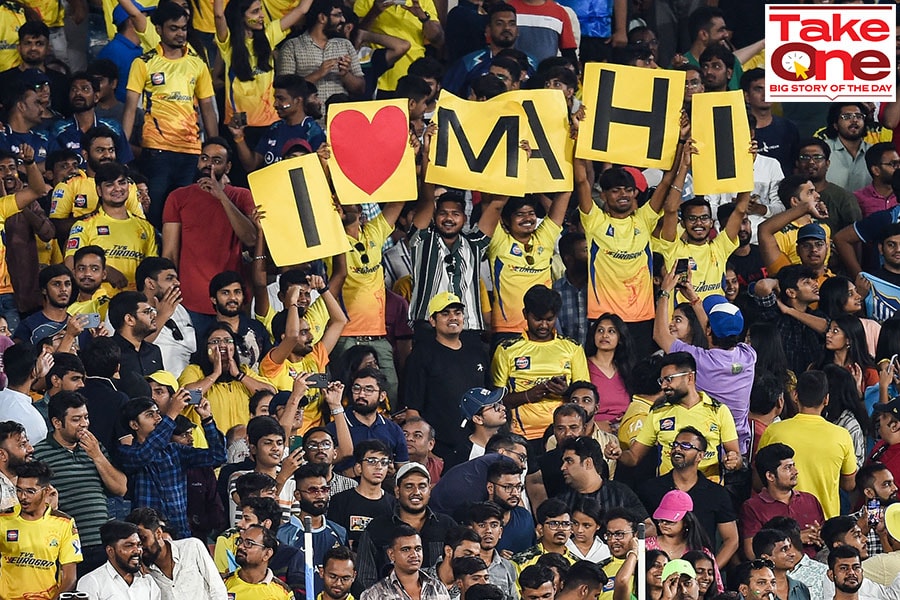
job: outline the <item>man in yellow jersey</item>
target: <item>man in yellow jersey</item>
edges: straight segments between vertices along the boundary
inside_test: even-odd
[[[317,343],[321,338],[329,319],[325,301],[319,295],[313,302],[311,291],[310,278],[315,276],[308,271],[300,268],[291,268],[282,272],[278,277],[277,284],[273,283],[271,287],[275,291],[276,298],[270,297],[270,286],[267,285],[265,262],[262,258],[253,262],[254,282],[254,311],[256,319],[265,325],[271,336],[271,323],[278,311],[273,304],[277,299],[279,310],[283,308],[283,303],[291,287],[299,286],[298,306],[305,311],[304,317],[310,328],[313,344]],[[337,280],[336,273],[332,273],[328,286],[332,291],[341,289],[343,278]],[[336,259],[333,263],[334,268],[338,268],[338,261],[343,259]]]
[[[94,245],[80,247],[73,255],[74,267],[73,271],[75,286],[78,291],[76,300],[68,306],[67,311],[70,315],[98,313],[102,321],[105,321],[110,298],[107,291],[103,285],[107,275],[106,264],[106,252],[102,247]]]
[[[214,106],[211,76],[207,65],[194,53],[186,48],[189,13],[178,4],[174,2],[164,4],[153,13],[152,21],[160,38],[160,45],[134,61],[129,75],[123,126],[126,138],[131,139],[139,100],[143,95],[145,111],[142,145],[142,171],[147,174],[151,200],[150,221],[160,228],[166,195],[173,189],[193,183],[197,165],[197,157],[201,152],[200,133],[195,104],[199,105],[206,137],[216,137],[218,133],[218,121]]]
[[[105,249],[107,264],[107,278],[119,289],[135,290],[135,271],[140,261],[147,256],[158,255],[154,229],[148,221],[130,213],[126,206],[130,188],[126,168],[121,164],[112,162],[102,165],[95,174],[96,189],[100,199],[100,210],[95,214],[73,225],[66,247],[65,263],[70,269],[74,269],[74,253],[83,246],[97,245]]]
[[[314,345],[311,341],[313,335],[298,306],[299,286],[290,287],[285,303],[285,310],[274,317],[272,324],[272,331],[279,344],[270,350],[261,361],[259,370],[260,374],[267,378],[280,390],[290,391],[293,387],[294,379],[300,373],[323,373],[329,361],[328,355],[336,345],[347,320],[337,300],[319,278],[312,278],[309,282],[318,284],[320,294],[324,299],[328,308],[329,320],[321,340]],[[324,401],[321,391],[313,387],[308,394],[312,401],[304,407],[304,419],[301,433],[305,433],[309,429],[323,424],[321,405]]]
[[[49,507],[51,470],[47,464],[39,461],[31,461],[17,467],[16,493],[20,504],[11,512],[0,515],[0,556],[3,566],[0,572],[0,598],[37,598],[48,599],[57,598],[60,593],[73,590],[76,582],[76,564],[82,561],[81,546],[74,519],[64,513]]]
[[[634,178],[626,169],[614,168],[604,171],[599,180],[604,209],[597,208],[592,197],[592,183],[586,175],[586,166],[583,160],[576,160],[574,172],[581,218],[588,244],[588,319],[595,319],[605,312],[616,313],[627,323],[637,346],[634,351],[640,356],[650,353],[654,304],[651,264],[650,238],[667,197],[673,202],[680,202],[680,193],[672,193],[676,168],[682,169],[680,157],[684,144],[680,142],[672,170],[667,171],[648,202],[638,209]]]
[[[336,546],[325,553],[320,572],[323,582],[323,591],[317,596],[315,600],[355,600],[350,593],[350,589],[356,577],[355,556],[346,546]]]
[[[382,249],[386,241],[393,233],[396,221],[403,207],[403,202],[386,203],[382,212],[374,218],[361,224],[361,205],[342,206],[342,222],[351,250],[346,253],[347,275],[342,291],[342,300],[349,320],[335,349],[333,356],[336,361],[350,347],[360,344],[367,344],[375,349],[380,370],[386,376],[388,399],[397,399],[398,378],[394,363],[392,346],[386,336],[384,271],[382,265]]]
[[[97,170],[100,166],[117,160],[116,140],[117,136],[113,130],[103,126],[89,128],[82,138],[80,154],[84,162],[85,171],[79,170],[56,185],[51,196],[50,217],[56,227],[60,245],[63,249],[75,220],[94,213],[97,209],[99,200],[96,183],[94,179]],[[133,215],[143,217],[144,213],[138,200],[136,185],[129,181],[129,191],[126,207]]]
[[[491,368],[493,385],[498,388],[506,387],[509,391],[502,400],[511,413],[512,432],[525,436],[537,452],[541,451],[541,439],[546,429],[551,423],[554,409],[562,402],[562,395],[572,381],[589,379],[587,361],[582,347],[571,341],[556,335],[554,326],[561,304],[561,299],[558,293],[542,285],[535,285],[525,293],[523,313],[528,327],[519,338],[502,343],[495,352]]]
[[[276,536],[270,530],[258,525],[249,525],[241,534],[237,541],[237,549],[235,553],[235,559],[240,568],[224,581],[229,597],[242,600],[291,600],[294,596],[292,590],[275,576],[269,568],[269,563],[278,547]]]
[[[17,67],[22,61],[17,49],[18,39],[18,30],[26,21],[25,6],[16,0],[0,2],[0,72]]]

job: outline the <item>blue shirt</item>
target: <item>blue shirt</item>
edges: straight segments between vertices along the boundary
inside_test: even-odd
[[[488,72],[493,58],[488,47],[467,54],[451,65],[442,80],[442,87],[462,98],[468,98],[471,83],[482,75]],[[533,76],[536,70],[536,64],[532,56],[527,56],[528,62],[528,68],[527,72],[529,77]]]
[[[325,518],[323,527],[312,531],[314,574],[315,595],[323,592],[323,583],[319,573],[319,567],[323,566],[324,556],[331,548],[341,545],[347,545],[347,533],[343,527]],[[277,537],[279,541],[298,549],[299,563],[305,564],[304,534],[302,523],[299,519],[292,518],[289,522],[280,526]]]
[[[13,131],[7,123],[0,132],[0,149],[6,150],[15,154],[19,154],[21,144],[29,144],[35,151],[34,158],[35,162],[42,163],[46,160],[48,149],[48,143],[47,138],[44,134],[32,130],[22,133]]]
[[[502,536],[496,547],[497,551],[509,550],[515,553],[523,552],[537,543],[534,520],[530,511],[520,506],[516,506],[510,512],[510,518],[507,524],[503,528]]]
[[[264,165],[268,166],[282,159],[282,150],[285,143],[292,139],[298,138],[306,140],[315,152],[325,140],[324,132],[315,120],[307,116],[299,125],[290,125],[282,120],[272,124],[257,144],[255,151],[263,157]]]
[[[401,428],[394,422],[386,419],[381,415],[377,415],[375,421],[371,427],[365,425],[360,422],[351,410],[344,413],[349,426],[351,435],[354,445],[369,439],[377,439],[383,442],[390,448],[395,462],[408,462],[409,458],[405,435]],[[335,471],[341,472],[354,465],[354,460],[350,458],[335,466]],[[337,439],[335,423],[331,422],[326,426],[333,438]]]
[[[129,478],[129,487],[133,491],[134,506],[154,508],[164,515],[175,539],[190,537],[190,531],[187,519],[187,479],[184,470],[194,467],[218,467],[226,462],[226,453],[223,435],[217,429],[214,420],[207,421],[203,428],[209,447],[203,450],[171,442],[171,438],[175,428],[175,421],[164,414],[154,430],[143,443],[135,441],[133,445],[119,445],[120,463],[123,471]]]
[[[119,76],[115,92],[115,96],[119,101],[124,103],[126,98],[127,92],[126,87],[131,66],[134,60],[142,55],[143,51],[140,46],[133,43],[124,36],[117,33],[100,52],[98,56],[99,59],[107,59],[115,63],[118,68]]]
[[[78,154],[83,167],[85,162],[81,154],[81,145],[83,133],[73,117],[68,119],[59,121],[55,124],[50,133],[48,153],[65,148],[72,150]],[[103,126],[112,130],[117,136],[114,140],[116,151],[116,158],[118,163],[127,164],[134,160],[134,156],[130,146],[119,123],[112,119],[100,118],[95,115],[94,126]]]
[[[889,225],[900,222],[900,205],[893,207],[893,208],[876,212],[856,222],[853,226],[858,236],[863,243],[876,243],[880,237],[882,230]]]
[[[578,19],[582,37],[599,38],[609,38],[612,34],[612,2],[608,0],[558,0],[558,4],[573,9]]]

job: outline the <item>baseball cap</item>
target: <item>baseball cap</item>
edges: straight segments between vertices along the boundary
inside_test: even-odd
[[[397,484],[407,475],[414,471],[424,475],[430,482],[430,475],[426,467],[420,463],[416,462],[407,462],[397,471],[396,478]]]
[[[159,370],[147,376],[146,379],[151,380],[161,385],[170,387],[174,391],[179,389],[179,385],[176,377],[172,373],[163,370]]]
[[[21,75],[22,81],[24,82],[29,86],[41,85],[50,83],[50,80],[47,74],[43,71],[37,68],[30,68],[23,71]]]
[[[310,154],[314,152],[310,144],[307,140],[300,138],[291,138],[282,147],[281,153],[283,157],[298,146]]]
[[[622,168],[631,174],[635,182],[635,188],[640,192],[645,192],[648,188],[648,183],[647,179],[642,171],[635,167],[631,167],[627,166]]]
[[[827,237],[824,229],[818,223],[810,223],[803,226],[798,230],[797,239],[798,242],[807,239],[815,239],[825,241]]]
[[[653,514],[653,519],[676,522],[682,520],[686,513],[693,510],[693,502],[690,496],[686,492],[679,490],[671,490],[665,494],[658,507]]]
[[[481,411],[484,407],[493,405],[501,402],[507,391],[505,388],[490,390],[480,387],[468,389],[464,394],[460,402],[460,409],[464,419],[462,425]]]
[[[894,503],[887,507],[884,514],[884,520],[885,526],[889,534],[895,539],[900,539],[900,503]]]
[[[895,397],[887,403],[876,403],[871,411],[873,415],[881,413],[891,414],[896,419],[900,420],[900,397]]]
[[[427,314],[430,316],[442,311],[451,306],[458,306],[464,309],[464,305],[458,296],[450,292],[441,292],[430,299],[427,308]]]
[[[33,345],[36,345],[45,339],[53,336],[64,329],[65,323],[48,322],[40,325],[33,330],[30,340]]]
[[[291,392],[287,391],[280,391],[274,395],[270,401],[269,406],[269,414],[274,417],[278,407],[285,407],[291,395]]]
[[[683,559],[675,559],[670,561],[664,566],[661,578],[664,581],[674,574],[686,575],[692,578],[696,578],[696,573],[691,563]]]
[[[710,326],[714,335],[720,338],[739,335],[743,331],[744,321],[741,311],[736,305],[732,304],[722,295],[710,295],[703,299],[703,307],[708,316]]]
[[[113,22],[117,27],[129,18],[129,15],[121,5],[117,5],[112,14],[112,18]],[[154,8],[149,8],[144,6],[139,3],[132,0],[132,4],[141,12],[146,13],[154,12]]]
[[[173,433],[175,435],[180,435],[192,430],[196,427],[194,423],[189,419],[183,415],[180,414],[175,417],[175,427]]]

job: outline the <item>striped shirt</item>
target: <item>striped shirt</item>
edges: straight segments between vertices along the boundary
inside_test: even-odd
[[[46,462],[53,470],[52,484],[59,491],[59,509],[74,518],[84,547],[101,546],[99,529],[109,518],[104,485],[95,464],[79,444],[71,451],[61,446],[53,436],[49,436],[34,447],[34,459]],[[101,450],[108,460],[107,451],[101,446]]]
[[[412,229],[410,235],[410,246],[413,268],[413,289],[410,304],[410,320],[415,321],[428,321],[427,306],[430,299],[438,293],[448,291],[458,296],[464,305],[465,325],[466,330],[485,330],[485,325],[482,314],[479,281],[480,266],[491,238],[477,229],[469,233],[461,233],[453,246],[448,248],[434,227],[422,230]]]

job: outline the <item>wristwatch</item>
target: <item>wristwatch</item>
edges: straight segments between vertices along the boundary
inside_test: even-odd
[[[419,17],[420,22],[424,24],[430,20],[431,20],[431,16],[428,12],[424,12],[424,17],[420,18]]]

